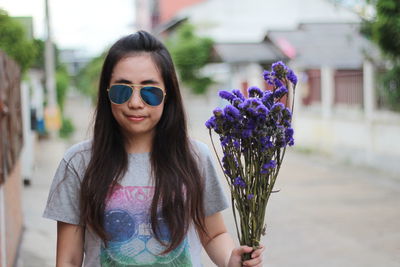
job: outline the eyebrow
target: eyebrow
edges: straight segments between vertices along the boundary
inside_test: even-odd
[[[153,84],[157,85],[160,83],[156,81],[151,79],[149,79],[147,80],[141,81],[140,84],[142,85],[146,85]],[[120,83],[129,84],[133,84],[132,81],[131,81],[124,79],[119,79],[114,82],[115,83]]]

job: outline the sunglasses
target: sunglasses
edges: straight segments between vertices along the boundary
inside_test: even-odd
[[[146,104],[150,106],[157,106],[161,104],[166,94],[162,88],[154,86],[143,85],[131,84],[112,84],[108,90],[107,88],[109,98],[112,103],[117,104],[122,104],[130,100],[133,94],[134,87],[140,87],[139,91],[142,101]]]

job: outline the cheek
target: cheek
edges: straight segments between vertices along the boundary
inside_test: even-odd
[[[111,111],[114,118],[115,119],[118,121],[118,118],[121,117],[122,112],[120,107],[115,105],[111,105]]]
[[[164,110],[164,105],[163,105],[159,107],[158,106],[156,111],[157,117],[158,122],[160,120],[162,116],[165,111]]]

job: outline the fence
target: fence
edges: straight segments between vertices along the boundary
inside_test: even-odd
[[[334,74],[334,90],[333,94],[334,98],[334,106],[347,106],[358,107],[362,108],[363,104],[363,74],[362,70],[335,70],[333,76]],[[317,103],[321,103],[321,69],[310,69],[306,71],[308,82],[307,91],[302,99],[303,105],[311,105]]]
[[[344,105],[358,107],[363,108],[363,70],[336,70],[334,80],[335,84],[335,88],[334,101],[335,105]]]

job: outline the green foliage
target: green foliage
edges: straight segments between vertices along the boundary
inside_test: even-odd
[[[65,101],[71,80],[67,69],[65,65],[60,62],[59,57],[60,52],[56,45],[54,45],[55,58],[56,70],[55,76],[56,84],[57,102],[60,109],[61,113],[63,113]],[[39,39],[35,39],[33,43],[37,50],[37,53],[34,59],[33,67],[40,69],[45,69],[45,41]]]
[[[378,44],[384,55],[386,55],[393,65],[392,69],[382,75],[378,80],[381,84],[382,89],[378,92],[383,99],[383,102],[386,103],[387,107],[395,111],[400,111],[400,0],[378,0],[374,2],[376,6],[376,17],[374,21],[364,24],[364,31],[371,34],[372,40]]]
[[[177,31],[176,36],[169,39],[166,43],[179,73],[182,81],[185,85],[191,88],[194,93],[199,94],[205,93],[207,89],[213,82],[210,77],[205,77],[200,74],[200,70],[209,62],[211,55],[213,42],[211,39],[199,37],[195,35],[194,26],[188,23],[184,23]]]
[[[23,26],[17,21],[13,19],[8,15],[6,11],[0,9],[0,49],[2,50],[19,64],[22,72],[25,72],[32,64],[37,53],[37,49],[33,42],[27,39],[25,35]]]
[[[394,111],[400,112],[400,65],[397,65],[391,69],[380,77],[378,77],[378,80],[381,85],[382,86],[378,92],[379,96],[383,99],[385,106]]]
[[[91,98],[93,102],[96,100],[99,81],[102,67],[105,56],[104,54],[91,60],[79,73],[77,77],[77,88],[84,94]]]
[[[376,21],[373,23],[372,30],[372,34],[373,38],[378,44],[381,48],[384,53],[396,61],[400,60],[400,0],[378,0],[376,5],[377,13]]]
[[[74,133],[75,129],[74,125],[73,124],[71,119],[69,118],[63,117],[62,120],[62,125],[59,131],[59,135],[61,138],[68,139]]]
[[[34,39],[33,41],[37,51],[36,55],[34,59],[33,67],[40,69],[44,69],[44,64],[45,43],[43,40],[38,39]]]
[[[63,113],[65,100],[67,95],[68,90],[70,81],[70,78],[67,70],[65,66],[62,65],[57,69],[56,74],[56,82],[57,100],[61,113]]]

